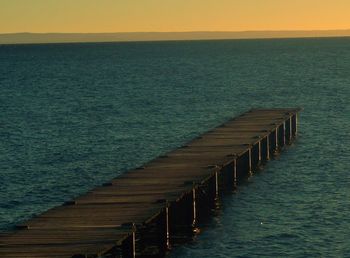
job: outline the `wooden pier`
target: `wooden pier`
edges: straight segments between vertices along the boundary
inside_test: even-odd
[[[231,192],[236,188],[239,181],[249,176],[271,158],[282,150],[284,146],[291,143],[297,134],[297,115],[300,109],[253,109],[208,132],[179,148],[155,159],[141,167],[126,173],[61,206],[53,208],[24,223],[11,232],[0,234],[0,258],[34,258],[55,257],[59,258],[132,257],[162,257],[172,245],[186,241],[185,236],[197,231],[198,225],[212,213],[222,193]]]

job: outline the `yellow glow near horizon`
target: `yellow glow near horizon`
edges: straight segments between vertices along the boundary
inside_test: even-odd
[[[142,32],[155,31],[159,32],[170,31],[234,31],[257,30],[308,30],[331,29],[350,29],[350,0],[294,0],[290,1],[282,0],[0,0],[0,33],[27,32]]]

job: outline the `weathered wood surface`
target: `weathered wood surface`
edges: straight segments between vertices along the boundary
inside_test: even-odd
[[[297,132],[297,114],[300,109],[256,109],[243,114],[208,132],[179,148],[151,161],[140,168],[130,171],[102,186],[96,188],[64,205],[53,208],[33,218],[19,226],[17,230],[0,235],[0,257],[35,257],[39,258],[48,257],[97,257],[108,253],[112,257],[132,257],[136,255],[135,244],[135,233],[138,229],[156,223],[156,234],[165,235],[156,237],[156,242],[165,248],[171,240],[171,236],[180,220],[185,220],[189,217],[194,225],[203,207],[202,201],[210,198],[210,188],[217,196],[220,187],[232,187],[242,177],[246,176],[260,164],[267,161],[271,155],[293,139]],[[140,233],[138,243],[142,242],[142,235],[152,235],[151,230],[145,228],[144,233]],[[199,190],[206,186],[206,195],[195,197]]]

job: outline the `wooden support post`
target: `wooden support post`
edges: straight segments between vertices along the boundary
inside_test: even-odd
[[[269,135],[266,136],[267,143],[266,144],[267,148],[266,153],[266,159],[269,160],[270,160],[270,144]]]
[[[293,133],[292,126],[293,128],[292,121],[292,115],[289,120],[289,143],[293,142],[292,141]]]
[[[252,173],[252,148],[249,148],[248,153],[249,156],[248,161],[249,162],[248,167],[249,165],[248,170],[249,168],[248,173],[250,176]]]
[[[299,115],[295,114],[295,138],[297,136],[298,128],[298,116]]]
[[[233,183],[235,189],[237,185],[237,159],[234,159],[233,164]]]
[[[260,165],[262,160],[261,149],[261,139],[258,144],[258,153],[259,151],[258,157],[259,165]]]
[[[170,234],[169,227],[170,229],[169,222],[169,205],[170,207],[168,200],[166,203],[165,213],[166,217],[166,247],[169,251],[170,249]]]
[[[136,256],[136,231],[137,231],[135,223],[132,223],[131,226],[131,235],[130,235],[125,239],[122,241],[121,246],[121,257],[124,258],[135,258]],[[112,255],[110,256],[115,257],[115,253],[111,253],[107,255]],[[81,255],[77,256],[77,255],[71,257],[81,257]]]
[[[279,146],[278,141],[278,127],[276,127],[275,132],[275,151],[277,154]]]
[[[135,258],[136,258],[136,229],[137,231],[136,225],[134,222],[132,225],[132,257]]]
[[[286,144],[286,123],[284,120],[283,125],[283,146],[287,145]]]
[[[196,191],[195,187],[193,187],[192,192],[192,199],[193,213],[193,217],[192,226],[195,227],[197,223],[197,218],[196,203]]]
[[[219,184],[218,177],[218,173],[216,170],[215,175],[215,198],[217,201],[219,194]]]

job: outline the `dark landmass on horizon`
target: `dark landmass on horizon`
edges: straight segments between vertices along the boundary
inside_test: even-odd
[[[334,30],[294,31],[253,31],[231,32],[212,32],[208,31],[188,32],[133,32],[111,33],[18,33],[0,34],[0,44],[27,44],[50,43],[63,43],[94,42],[117,42],[140,41],[162,41],[185,40],[208,40],[231,39],[253,39],[286,38],[307,38],[330,37],[350,37],[350,29],[346,30]]]

